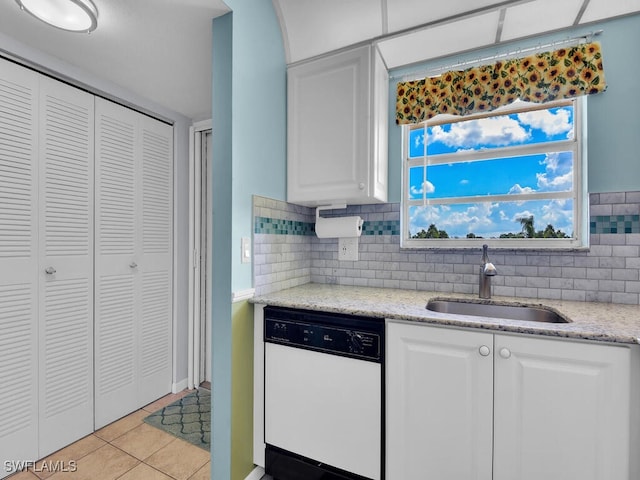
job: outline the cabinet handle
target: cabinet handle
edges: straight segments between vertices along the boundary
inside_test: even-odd
[[[358,186],[360,190],[364,190],[365,189],[365,185],[362,181]]]
[[[130,268],[133,269],[137,268],[137,266],[138,266],[136,262],[131,262],[129,265]]]
[[[56,269],[52,266],[45,268],[45,273],[48,275],[52,275],[56,273]]]
[[[488,356],[491,352],[490,348],[487,345],[483,345],[479,347],[479,352],[481,356]]]
[[[499,353],[502,358],[506,359],[510,358],[511,354],[510,350],[507,348],[502,348]]]

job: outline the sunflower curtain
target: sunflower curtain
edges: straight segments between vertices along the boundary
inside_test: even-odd
[[[519,59],[512,59],[459,71],[449,71],[439,76],[416,81],[402,82],[397,84],[396,124],[419,123],[440,114],[466,115],[495,109],[513,102],[517,99],[539,103],[601,92],[606,89],[600,44],[593,42],[549,52],[539,53]]]

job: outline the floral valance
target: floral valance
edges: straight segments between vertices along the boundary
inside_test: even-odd
[[[396,124],[419,123],[440,114],[466,115],[484,111],[489,111],[511,103],[517,99],[539,103],[601,92],[606,89],[600,44],[593,42],[549,52],[539,53],[522,58],[500,61],[494,64],[475,67],[459,71],[449,71],[437,77],[432,77],[421,80],[397,83]]]

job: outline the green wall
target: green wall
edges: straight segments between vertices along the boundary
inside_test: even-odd
[[[253,368],[253,306],[247,300],[233,304],[232,311],[232,389],[231,444],[231,480],[243,480],[254,467],[253,460]]]
[[[402,165],[401,150],[401,128],[395,124],[395,105],[396,85],[403,75],[416,71],[422,72],[426,70],[505,53],[538,45],[543,45],[590,33],[602,29],[603,33],[593,38],[602,44],[605,73],[608,89],[604,93],[588,97],[587,117],[588,137],[588,188],[590,193],[603,192],[634,191],[640,190],[640,116],[636,110],[637,104],[635,91],[640,75],[640,64],[637,60],[637,47],[640,43],[640,14],[577,28],[513,43],[496,48],[486,48],[462,55],[457,55],[412,67],[392,70],[389,75],[397,78],[390,80],[389,105],[389,202],[400,202]]]

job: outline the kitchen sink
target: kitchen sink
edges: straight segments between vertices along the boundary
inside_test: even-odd
[[[470,300],[457,300],[435,299],[428,302],[426,308],[431,311],[435,312],[496,318],[521,321],[528,321],[550,323],[569,323],[571,321],[554,310],[541,306],[513,305],[509,305],[490,303],[481,303]]]

